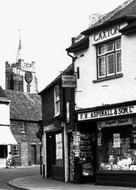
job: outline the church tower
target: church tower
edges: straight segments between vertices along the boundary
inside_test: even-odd
[[[38,83],[35,71],[35,62],[33,61],[30,63],[26,63],[23,59],[21,53],[22,47],[21,38],[21,34],[19,29],[19,43],[17,51],[16,62],[11,64],[8,62],[5,63],[5,88],[11,90],[23,92],[33,93],[37,93],[38,91]]]

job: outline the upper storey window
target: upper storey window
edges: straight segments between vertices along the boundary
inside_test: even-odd
[[[58,84],[56,87],[55,85],[54,92],[54,106],[55,112],[55,116],[58,116],[60,113],[60,89]]]
[[[107,78],[111,76],[116,75],[120,73],[121,73],[121,39],[117,39],[106,43],[101,44],[97,46],[97,75],[98,79],[105,78]]]

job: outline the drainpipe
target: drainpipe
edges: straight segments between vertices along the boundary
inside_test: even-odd
[[[80,158],[76,157],[74,159],[74,166],[75,164],[74,169],[74,183],[79,183],[81,172],[79,172],[79,159]],[[74,115],[74,131],[77,131],[77,127],[75,113],[75,88],[74,91],[74,111],[73,109]],[[75,74],[74,66],[75,60],[78,58],[73,56],[68,52],[67,51],[67,55],[71,57],[72,58],[72,62],[73,74]]]
[[[78,58],[73,56],[68,52],[67,51],[67,55],[72,58],[72,64],[73,74],[75,74],[75,67],[74,69],[75,65],[74,67],[75,60]],[[74,92],[74,108],[73,112],[75,112],[75,89]],[[74,130],[78,129],[77,128],[75,124],[74,126]],[[75,117],[74,119],[74,123],[76,121]]]
[[[74,72],[74,63],[77,58],[77,57],[72,56],[68,51],[67,54],[67,55],[72,58],[72,62],[73,70]]]

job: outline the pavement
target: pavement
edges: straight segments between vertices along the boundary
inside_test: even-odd
[[[13,179],[9,181],[9,185],[13,187],[16,187],[23,190],[58,190],[93,190],[135,190],[136,188],[126,187],[107,186],[100,186],[92,184],[82,184],[66,183],[61,181],[50,179],[45,179],[41,176],[43,175],[36,175],[34,176],[29,176]]]

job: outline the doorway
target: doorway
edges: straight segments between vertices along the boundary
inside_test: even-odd
[[[77,172],[81,174],[77,177],[79,177],[78,182],[95,182],[96,168],[96,133],[96,122],[87,122],[79,125],[80,137],[80,156],[78,161],[77,168],[79,168],[78,164],[79,166],[80,164],[80,170]]]
[[[0,158],[6,158],[7,156],[7,151],[8,153],[7,149],[7,145],[0,145]]]
[[[64,174],[63,157],[63,147],[62,138],[62,134],[59,130],[59,132],[53,133],[48,133],[47,136],[47,177],[52,177],[50,178],[54,179],[64,180]]]
[[[54,152],[55,146],[54,137],[53,133],[48,133],[47,136],[47,177],[50,178],[51,176],[52,165],[56,164],[55,163],[55,150]]]
[[[36,145],[31,145],[31,164],[34,165],[36,164]]]

